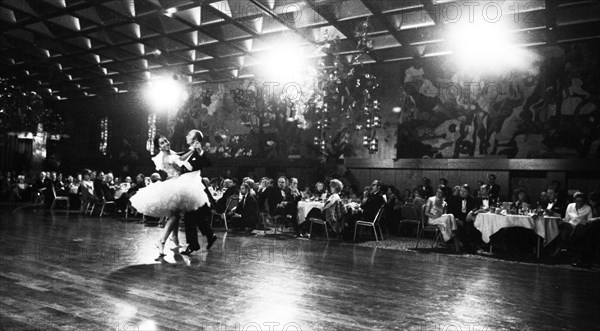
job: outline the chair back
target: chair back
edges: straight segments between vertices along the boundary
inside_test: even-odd
[[[380,221],[383,216],[384,212],[385,204],[379,208],[379,209],[373,221],[373,224],[380,222]]]
[[[407,203],[401,206],[401,212],[403,221],[404,220],[415,220],[415,221],[419,220],[417,210],[415,205]]]
[[[228,199],[226,204],[226,208],[224,212],[226,214],[230,214],[233,209],[234,208],[238,205],[239,201],[239,195],[235,194],[232,194]]]
[[[55,200],[57,196],[56,192],[56,189],[53,183],[51,186],[52,190],[53,197]]]

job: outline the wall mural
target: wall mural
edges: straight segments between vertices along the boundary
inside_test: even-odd
[[[340,157],[415,158],[600,158],[600,110],[599,106],[600,84],[599,55],[598,46],[591,44],[575,44],[562,48],[545,48],[537,66],[529,72],[512,72],[502,76],[485,76],[475,77],[451,70],[451,64],[414,64],[404,71],[402,91],[398,93],[398,85],[385,84],[381,97],[381,128],[376,130],[382,144],[378,152],[371,156],[363,147],[362,123],[347,123],[343,118],[332,121],[333,129],[328,137],[328,153]],[[315,126],[310,124],[309,113],[298,110],[308,106],[312,82],[299,82],[305,92],[294,104],[276,91],[271,94],[265,92],[263,83],[247,80],[229,83],[194,86],[190,91],[190,97],[181,111],[170,116],[168,123],[169,136],[175,148],[183,148],[187,131],[197,127],[205,133],[207,151],[217,158],[251,157],[255,156],[284,158],[290,155],[312,155],[316,158],[324,155],[313,144]],[[402,108],[399,114],[391,113],[391,106],[398,104],[399,94]],[[396,83],[401,74],[388,72]],[[335,155],[334,149],[341,151]]]
[[[501,77],[475,77],[458,72],[430,72],[432,68],[416,64],[405,71],[402,111],[400,115],[397,148],[397,158],[579,158],[600,158],[600,113],[599,109],[600,81],[598,61],[599,55],[597,44],[576,44],[563,49],[547,49],[535,69],[529,72],[513,72]]]

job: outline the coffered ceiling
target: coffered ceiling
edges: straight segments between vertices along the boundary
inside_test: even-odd
[[[373,51],[361,56],[360,62],[383,65],[387,63],[412,60],[415,56],[430,57],[452,54],[451,45],[444,32],[450,24],[469,19],[469,13],[487,12],[488,18],[506,23],[524,48],[600,38],[600,5],[597,1],[549,0],[503,1],[483,1],[474,5],[464,1],[418,0],[203,0],[0,0],[0,20],[2,33],[0,39],[0,77],[13,81],[44,96],[61,99],[127,92],[128,87],[167,71],[175,73],[189,83],[219,82],[255,76],[258,72],[262,54],[282,40],[292,40],[310,57],[325,56],[315,50],[325,37],[340,39],[339,55],[350,60],[357,51],[357,27],[368,19],[369,25],[369,38],[373,40]]]

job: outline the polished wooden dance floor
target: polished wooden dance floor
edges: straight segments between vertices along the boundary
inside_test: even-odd
[[[0,212],[1,255],[0,260],[0,330],[362,330],[598,330],[598,313],[600,309],[600,273],[592,271],[474,259],[466,257],[395,251],[320,241],[299,240],[284,236],[253,237],[219,233],[219,240],[210,252],[197,252],[190,258],[170,252],[164,260],[156,261],[157,253],[154,245],[162,229],[147,226],[134,220],[127,221],[111,218],[94,218],[27,210],[15,213],[5,207]]]

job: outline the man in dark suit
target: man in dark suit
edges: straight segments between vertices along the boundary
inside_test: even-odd
[[[289,180],[284,176],[278,177],[277,187],[270,189],[267,194],[267,203],[269,210],[270,216],[281,216],[288,220],[291,224],[297,237],[301,236],[300,230],[297,219],[297,197],[292,192],[289,186]]]
[[[258,208],[258,204],[255,197],[250,193],[250,188],[247,183],[243,183],[240,187],[240,193],[242,197],[235,209],[235,213],[232,220],[232,223],[235,228],[249,228],[251,231],[255,229],[258,222],[259,217]]]
[[[362,219],[369,221],[373,221],[379,210],[381,206],[385,205],[385,200],[382,193],[381,188],[381,182],[377,180],[374,180],[371,185],[371,193],[365,203],[361,205],[361,209],[363,210]]]
[[[213,231],[208,220],[211,213],[211,209],[208,203],[198,209],[184,214],[184,220],[187,244],[189,245],[181,255],[189,255],[195,251],[199,250],[200,246],[198,240],[197,229],[200,229],[201,233],[207,237],[207,249],[211,248],[217,238]],[[182,173],[197,171],[201,171],[206,167],[212,166],[212,163],[202,149],[201,142],[203,138],[202,132],[198,130],[191,130],[186,137],[186,142],[190,147],[189,151],[181,155],[179,166],[181,165]],[[205,186],[205,192],[209,197],[211,194]],[[202,175],[199,172],[198,176]]]
[[[479,209],[480,205],[476,198],[472,197],[470,187],[466,184],[460,188],[459,199],[454,199],[449,201],[448,210],[450,213],[454,215],[458,226],[458,233],[460,241],[472,247],[468,247],[474,251],[482,247],[481,233],[474,227],[474,219],[473,212]]]
[[[546,210],[546,213],[551,216],[557,216],[563,218],[565,217],[567,203],[559,197],[557,190],[552,186],[547,189],[547,193],[548,201],[543,203],[540,207]]]
[[[230,197],[239,193],[238,188],[234,181],[228,178],[223,181],[224,186],[226,189],[222,196],[216,203],[215,210],[219,213],[224,213],[227,207],[227,202]]]
[[[494,207],[495,205],[498,201],[497,197],[492,196],[490,193],[490,189],[489,185],[485,184],[483,184],[479,189],[479,191],[478,204],[481,209],[489,209],[490,207]]]
[[[497,200],[500,199],[500,187],[499,185],[495,183],[496,178],[496,174],[489,174],[488,177],[488,182],[487,184],[489,188],[489,194],[492,198]]]

